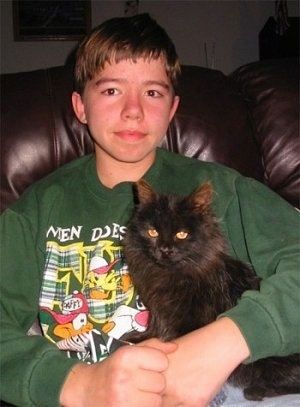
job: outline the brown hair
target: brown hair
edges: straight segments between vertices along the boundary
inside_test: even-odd
[[[153,59],[157,59],[162,58],[165,62],[167,74],[175,91],[176,90],[178,77],[180,73],[180,66],[175,47],[173,43],[163,28],[156,23],[148,14],[141,14],[131,17],[112,18],[93,29],[91,33],[85,38],[79,46],[77,51],[74,75],[75,83],[75,90],[81,94],[83,91],[88,80],[92,79],[94,75],[103,69],[106,62],[118,62],[125,59],[130,59],[134,61],[138,58]]]

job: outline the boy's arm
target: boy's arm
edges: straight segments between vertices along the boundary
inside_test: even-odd
[[[228,318],[224,317],[213,323],[180,338],[175,341],[178,345],[177,350],[169,355],[169,367],[166,373],[166,377],[167,385],[164,398],[163,407],[172,407],[177,405],[196,406],[206,406],[214,397],[219,391],[224,383],[235,368],[249,357],[249,350],[244,338],[235,323]]]
[[[244,336],[250,350],[249,362],[270,356],[282,356],[300,352],[299,336],[296,327],[300,327],[299,311],[300,303],[299,291],[300,281],[299,267],[300,261],[300,236],[299,232],[300,222],[299,212],[270,189],[255,181],[240,177],[236,183],[238,202],[228,208],[228,213],[232,223],[229,238],[234,248],[239,248],[239,242],[244,241],[248,258],[256,273],[262,278],[259,290],[246,290],[237,305],[223,314],[234,321]],[[242,231],[236,234],[237,223]],[[239,255],[238,249],[235,254]]]
[[[1,399],[8,401],[16,405],[29,406],[53,406],[58,405],[58,398],[61,386],[67,374],[76,361],[69,359],[59,351],[57,347],[42,336],[27,336],[26,333],[38,315],[38,302],[41,282],[41,278],[38,271],[38,263],[37,254],[39,250],[36,246],[35,235],[30,224],[25,217],[9,209],[0,218],[1,242],[1,264],[0,269],[1,273],[0,284],[1,289],[0,304],[1,326],[0,349],[1,385]]]

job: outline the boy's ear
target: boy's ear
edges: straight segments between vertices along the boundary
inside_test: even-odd
[[[81,95],[77,92],[74,91],[72,94],[72,101],[73,109],[75,113],[76,116],[81,123],[85,124],[87,123],[84,106]]]
[[[181,98],[177,95],[175,95],[173,99],[173,103],[171,107],[169,120],[171,123],[171,121],[175,114],[179,105],[180,99]]]

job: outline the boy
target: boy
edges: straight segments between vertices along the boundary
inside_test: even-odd
[[[1,273],[1,357],[2,375],[1,398],[20,406],[108,407],[113,406],[204,406],[214,397],[235,367],[242,363],[273,355],[279,356],[300,351],[296,329],[298,302],[297,282],[296,211],[257,182],[242,177],[232,170],[172,154],[158,148],[178,106],[179,98],[176,94],[176,84],[180,69],[175,49],[167,34],[147,14],[129,18],[109,20],[98,27],[79,46],[75,71],[75,90],[72,96],[73,107],[77,118],[88,126],[95,145],[95,155],[76,160],[55,172],[28,190],[21,199],[3,214],[1,221],[3,239]],[[214,207],[233,254],[252,264],[263,280],[260,291],[247,291],[237,306],[206,327],[195,331],[171,343],[163,343],[155,338],[137,346],[122,346],[122,335],[132,329],[143,329],[142,311],[122,255],[122,241],[133,207],[132,183],[143,177],[158,190],[187,194],[209,178],[216,192]],[[38,314],[44,336],[26,336],[27,331]]]

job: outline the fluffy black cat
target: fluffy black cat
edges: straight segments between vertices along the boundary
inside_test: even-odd
[[[127,334],[125,339],[135,343],[151,337],[159,337],[166,342],[214,321],[219,314],[234,306],[245,290],[250,289],[259,290],[260,278],[254,273],[253,269],[242,262],[226,254],[226,242],[222,235],[217,221],[211,208],[213,191],[210,183],[205,183],[187,197],[180,197],[173,195],[159,195],[143,179],[136,183],[138,203],[132,219],[129,223],[124,242],[125,256],[133,282],[142,301],[150,313],[148,329],[142,333],[134,332]],[[233,384],[243,388],[245,397],[251,400],[261,400],[265,397],[300,392],[300,374],[299,353],[291,356],[266,358],[247,365],[241,365],[234,371],[229,380]]]

